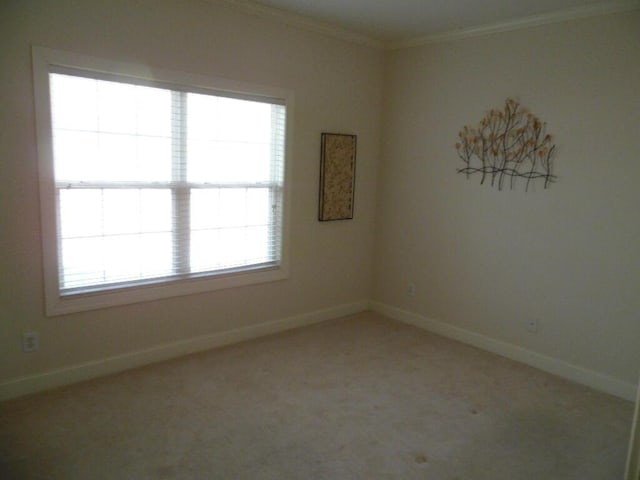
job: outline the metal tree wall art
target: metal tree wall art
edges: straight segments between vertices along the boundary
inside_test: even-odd
[[[459,133],[460,140],[455,146],[459,156],[465,165],[456,172],[468,175],[477,173],[481,174],[481,184],[488,180],[501,191],[507,176],[511,190],[518,176],[526,180],[525,192],[527,191],[531,182],[540,179],[544,180],[544,189],[557,178],[552,173],[552,162],[555,146],[552,142],[552,136],[546,133],[546,125],[516,101],[510,98],[505,101],[504,110],[490,110],[476,128],[465,126]]]

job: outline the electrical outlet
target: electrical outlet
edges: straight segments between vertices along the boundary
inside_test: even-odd
[[[39,332],[29,332],[27,333],[23,333],[22,338],[22,348],[24,353],[29,353],[37,351],[39,348]]]
[[[415,296],[416,292],[416,288],[415,284],[411,282],[407,286],[407,295],[413,297]]]
[[[538,323],[536,319],[529,319],[527,322],[526,328],[528,332],[533,333],[537,333],[538,331]]]

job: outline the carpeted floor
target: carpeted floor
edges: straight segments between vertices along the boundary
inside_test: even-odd
[[[376,479],[609,480],[622,478],[633,407],[632,403],[582,387],[508,360],[367,312],[312,326],[0,404],[0,479]]]

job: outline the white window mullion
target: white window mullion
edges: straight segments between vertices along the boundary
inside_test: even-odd
[[[190,189],[187,183],[187,105],[186,92],[172,91],[172,181],[174,185],[172,192],[173,257],[174,274],[186,274],[190,272],[189,250],[190,246]]]

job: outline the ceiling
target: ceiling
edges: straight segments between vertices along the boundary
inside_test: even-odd
[[[636,0],[629,0],[605,3],[601,0],[240,0],[245,4],[255,4],[268,7],[279,13],[298,16],[348,31],[380,42],[404,42],[414,39],[455,31],[515,21],[536,16],[547,16],[575,12],[579,17],[590,13],[636,3]],[[239,0],[231,0],[236,4]]]

